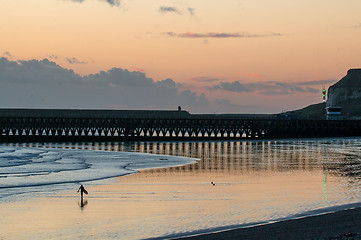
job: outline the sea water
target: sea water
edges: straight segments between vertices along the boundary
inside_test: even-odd
[[[140,153],[113,152],[105,151],[72,149],[37,147],[0,146],[0,202],[5,201],[18,201],[25,197],[32,197],[49,192],[53,192],[70,188],[74,188],[74,184],[78,185],[87,182],[131,174],[133,174],[142,169],[167,167],[187,164],[195,162],[196,159],[181,157],[170,156],[152,155]]]
[[[42,235],[38,233],[33,236],[50,236],[54,239],[126,239],[163,238],[223,230],[324,213],[360,205],[361,193],[361,140],[356,138],[347,139],[329,139],[229,141],[171,142],[102,143],[81,144],[15,145],[1,147],[1,201],[24,201],[23,197],[36,197],[73,189],[79,183],[93,184],[92,180],[109,178],[129,174],[112,182],[106,181],[104,187],[93,185],[89,205],[81,209],[81,217],[67,219],[68,225],[50,234]],[[62,199],[56,201],[68,201],[67,195]],[[90,236],[87,228],[93,228]],[[58,217],[53,222],[58,225]],[[141,169],[141,173],[132,174]]]

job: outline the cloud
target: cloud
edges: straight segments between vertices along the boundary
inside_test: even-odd
[[[223,98],[218,98],[215,100],[216,108],[219,109],[228,109],[229,112],[237,113],[252,112],[256,112],[259,108],[260,107],[248,105],[242,105],[231,103],[231,101],[227,99]]]
[[[120,0],[102,0],[108,3],[113,6],[120,6]]]
[[[309,86],[316,85],[320,85],[321,83],[325,83],[325,81],[310,81],[308,85],[307,82],[297,82],[293,83],[279,82],[274,81],[264,82],[246,83],[242,84],[238,81],[235,81],[231,83],[225,82],[221,82],[218,84],[208,88],[210,90],[220,90],[239,93],[244,92],[250,92],[257,93],[263,95],[287,95],[297,93],[309,93],[314,94],[319,92],[322,90]]]
[[[187,9],[190,15],[193,16],[195,15],[195,9],[193,8],[188,7]]]
[[[309,81],[306,81],[296,82],[297,85],[303,85],[307,86],[318,85],[331,85],[337,82],[339,80],[313,80]]]
[[[240,93],[241,92],[250,92],[251,90],[246,87],[239,82],[240,81],[236,81],[232,83],[225,82],[221,82],[217,85],[214,86],[209,89],[214,90],[215,90],[219,89],[227,91],[236,92]]]
[[[179,10],[175,7],[167,6],[161,6],[159,9],[160,12],[163,13],[174,13],[181,14]]]
[[[308,92],[313,93],[321,93],[321,90],[319,89],[314,88],[306,87],[306,89],[304,89]]]
[[[217,104],[223,106],[233,106],[231,107],[237,106],[236,104],[232,104],[228,99],[218,98],[215,100],[216,105]]]
[[[9,58],[13,57],[11,53],[7,51],[5,52],[4,53],[5,58],[6,57],[11,57]]]
[[[265,37],[282,36],[282,34],[278,33],[260,34],[240,33],[229,33],[223,32],[215,33],[217,32],[202,33],[186,32],[184,33],[166,32],[162,34],[164,34],[172,37],[183,38],[258,38]]]
[[[254,83],[245,84],[246,86],[254,92],[256,92],[263,95],[288,95],[296,93],[309,93],[313,94],[317,92],[320,92],[321,90],[314,88],[305,86],[305,84],[298,84],[297,82],[293,83],[281,82],[271,81],[269,82],[261,82],[253,84]]]
[[[40,61],[36,60],[26,60],[10,61],[6,58],[0,58],[0,82],[3,87],[10,86],[17,86],[21,88],[24,87],[24,92],[29,86],[37,86],[41,87],[47,84],[52,85],[55,83],[67,84],[71,82],[72,84],[77,85],[82,83],[82,77],[74,73],[74,71],[65,69],[46,59]],[[10,93],[13,94],[15,89],[10,89]],[[15,95],[21,95],[21,93]]]
[[[57,55],[52,54],[48,56],[49,58],[55,60],[59,58]]]
[[[88,62],[81,61],[76,58],[72,57],[73,58],[66,58],[65,60],[70,64],[85,64]]]
[[[178,84],[172,79],[168,79],[157,81],[147,77],[143,72],[131,72],[125,69],[117,68],[113,68],[107,71],[103,71],[85,76],[81,76],[77,74],[72,70],[65,69],[53,62],[46,59],[41,60],[11,61],[6,58],[0,58],[0,107],[5,108],[64,108],[105,109],[109,108],[136,109],[177,109],[177,106],[182,106],[183,109],[203,109],[210,104],[204,94],[200,94],[188,89],[180,88]]]
[[[184,15],[188,15],[192,17],[195,17],[195,10],[194,8],[182,6],[183,7],[169,6],[164,6],[164,5],[159,7],[159,12],[163,14],[169,13],[172,14]]]
[[[218,78],[214,78],[203,76],[199,76],[201,77],[196,77],[189,79],[189,80],[197,82],[216,82],[221,80]]]
[[[112,6],[120,6],[120,0],[98,0],[101,1],[106,2]],[[86,0],[70,0],[73,2],[77,2],[81,3],[85,1]]]

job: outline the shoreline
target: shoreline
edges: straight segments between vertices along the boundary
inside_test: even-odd
[[[312,216],[308,216],[300,218],[287,220],[255,226],[235,229],[215,232],[198,234],[193,236],[175,237],[169,239],[181,239],[196,240],[200,239],[205,240],[232,239],[356,239],[361,239],[361,207],[355,208],[328,213]]]

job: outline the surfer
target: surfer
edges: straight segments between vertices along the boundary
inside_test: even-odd
[[[81,185],[78,190],[77,192],[79,192],[80,190],[81,195],[81,199],[83,199],[83,193],[88,194],[87,190],[85,189],[83,185]]]

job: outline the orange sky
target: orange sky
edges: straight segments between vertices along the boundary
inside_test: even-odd
[[[169,78],[182,85],[181,88],[188,89],[204,94],[210,102],[219,99],[227,100],[235,108],[210,107],[208,111],[221,112],[244,112],[242,108],[237,109],[236,105],[256,106],[253,112],[278,112],[284,110],[291,110],[321,101],[321,93],[322,86],[328,87],[345,75],[349,68],[360,67],[361,51],[361,20],[359,12],[361,8],[361,0],[338,1],[322,0],[311,1],[257,0],[229,0],[225,1],[194,0],[190,1],[176,0],[163,1],[157,0],[123,0],[117,1],[101,0],[0,0],[0,56],[5,57],[12,61],[47,58],[65,68],[72,69],[81,75],[86,75],[115,67],[132,70],[140,70],[155,81],[163,80]],[[230,91],[222,87],[222,83],[239,83],[246,86],[270,82],[291,84],[295,86],[301,82],[328,80],[316,85],[305,86],[321,91],[286,91],[288,93],[266,94],[258,89],[246,92],[242,91]]]

